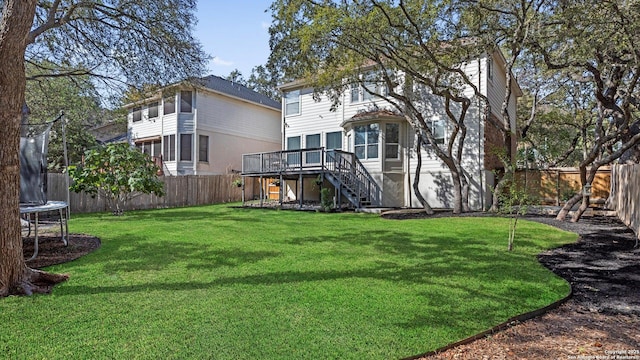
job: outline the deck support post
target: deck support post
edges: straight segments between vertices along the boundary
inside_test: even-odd
[[[284,192],[284,180],[281,172],[279,175],[279,203],[281,208],[283,204]]]
[[[264,196],[264,192],[263,177],[261,174],[259,178],[260,196],[260,207],[263,207]]]
[[[303,203],[304,186],[303,179],[302,171],[300,171],[299,175],[300,189],[299,205],[299,209],[302,209]]]

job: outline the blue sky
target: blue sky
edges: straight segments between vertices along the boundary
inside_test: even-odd
[[[271,5],[271,0],[199,0],[197,13],[198,21],[194,34],[203,46],[205,52],[214,57],[209,63],[207,74],[212,74],[224,77],[237,68],[246,80],[249,76],[252,68],[258,65],[265,64],[269,55],[269,43],[268,27],[271,22],[271,12],[264,12]]]

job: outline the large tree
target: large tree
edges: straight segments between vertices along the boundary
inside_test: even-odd
[[[33,124],[41,124],[55,120],[63,111],[67,144],[68,159],[71,164],[80,162],[84,151],[96,145],[97,141],[94,135],[90,133],[91,129],[99,125],[105,124],[113,120],[114,112],[102,107],[100,97],[93,83],[89,82],[88,75],[83,75],[71,77],[65,76],[53,76],[57,73],[53,68],[51,63],[46,66],[35,66],[31,64],[26,64],[27,80],[25,98],[29,108],[28,123]],[[62,124],[58,123],[53,127],[49,147],[48,156],[49,170],[58,172],[63,170],[64,158],[62,131]],[[127,128],[123,123],[122,129]]]
[[[450,173],[453,190],[453,212],[458,213],[469,209],[468,201],[469,181],[462,161],[466,132],[466,118],[476,97],[486,104],[486,99],[464,71],[462,64],[483,54],[487,49],[482,44],[455,37],[455,17],[449,12],[456,11],[451,1],[430,2],[418,1],[370,1],[319,2],[299,0],[280,0],[273,3],[274,22],[270,28],[272,53],[267,67],[283,69],[282,78],[286,80],[302,79],[319,94],[327,95],[337,106],[341,98],[341,94],[355,86],[362,88],[371,97],[384,100],[390,109],[402,114],[416,131],[419,143],[424,144],[443,162]],[[444,143],[433,133],[434,110],[445,115],[443,119],[449,130],[449,135]],[[430,209],[429,204],[423,202],[424,209]]]
[[[589,126],[582,129],[584,153],[579,165],[582,186],[588,190],[599,168],[620,159],[625,155],[629,161],[638,162],[637,146],[640,141],[640,121],[639,117],[640,95],[640,4],[636,2],[610,0],[597,1],[566,2],[546,14],[547,18],[541,27],[538,39],[532,50],[541,54],[548,69],[564,74],[579,86],[579,97],[589,96],[591,101],[582,101],[593,109]],[[569,200],[556,217],[560,220],[564,219],[574,205],[581,201],[581,205],[571,219],[577,222],[589,205],[589,191],[580,191]]]
[[[47,61],[54,64],[59,76],[87,75],[101,81],[101,89],[121,85],[139,85],[147,83],[165,84],[193,76],[199,76],[206,57],[199,44],[191,35],[194,23],[195,0],[174,1],[170,0],[143,1],[17,0],[3,0],[0,26],[0,118],[3,128],[0,141],[0,296],[48,292],[54,284],[65,280],[67,276],[55,275],[27,268],[23,257],[19,215],[19,145],[21,110],[25,100],[25,63],[41,64]]]

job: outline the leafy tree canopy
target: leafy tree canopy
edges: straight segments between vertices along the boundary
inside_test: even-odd
[[[157,175],[159,168],[148,155],[141,152],[125,143],[120,143],[101,146],[86,151],[84,161],[81,165],[70,167],[69,172],[73,182],[70,188],[74,193],[83,191],[89,194],[98,195],[106,199],[110,208],[114,214],[119,215],[128,201],[141,194],[155,194],[159,196],[164,196],[164,184],[159,180]]]
[[[125,84],[140,88],[147,84],[167,85],[201,73],[207,58],[199,43],[191,34],[196,22],[195,14],[196,0],[173,1],[169,0],[144,1],[140,0],[116,1],[39,0],[37,4],[34,23],[28,38],[28,45],[25,57],[26,62],[39,69],[38,74],[30,79],[48,76],[72,76],[77,78],[98,80],[98,89],[102,91],[117,89],[116,96]]]

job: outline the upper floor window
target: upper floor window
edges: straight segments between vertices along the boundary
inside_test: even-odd
[[[487,75],[488,79],[493,79],[494,68],[492,59],[488,57],[487,62]]]
[[[163,100],[163,113],[164,115],[171,114],[175,113],[175,96],[171,96],[169,97],[165,97]]]
[[[190,113],[192,112],[192,108],[193,92],[191,91],[181,91],[180,94],[180,112],[183,113]]]
[[[388,95],[388,90],[385,84],[373,73],[369,73],[362,76],[362,83],[351,84],[350,97],[351,103],[355,103],[364,101],[375,100],[376,98],[375,94],[379,95],[384,96]]]
[[[132,109],[132,118],[133,122],[137,122],[142,120],[142,107],[138,106]]]
[[[399,124],[395,123],[388,123],[385,127],[385,156],[384,154],[385,159],[391,159],[391,160],[400,158],[399,149]]]
[[[159,104],[158,102],[154,102],[148,105],[148,115],[149,119],[158,117],[158,110]]]
[[[285,94],[285,115],[295,115],[300,114],[300,90],[295,90]]]
[[[363,125],[354,127],[355,140],[354,147],[354,152],[359,159],[371,159],[378,158],[379,134],[380,133],[379,124],[375,124]]]
[[[445,121],[441,120],[432,120],[434,121],[430,121],[426,124],[429,126],[433,136],[437,144],[443,144],[445,143],[446,133],[446,125]]]

